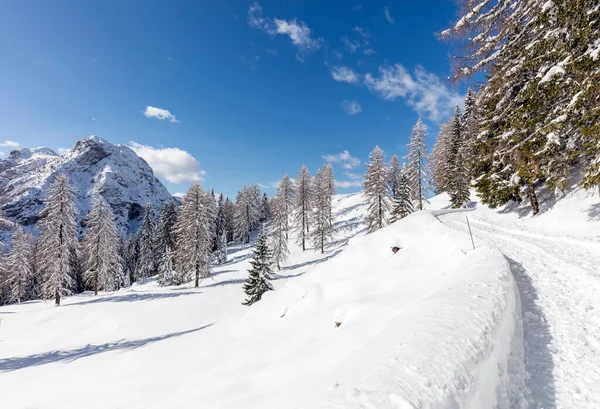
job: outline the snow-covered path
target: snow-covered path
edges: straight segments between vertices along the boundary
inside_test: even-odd
[[[439,217],[442,222],[455,229],[467,231],[466,217],[467,213],[475,238],[497,247],[508,258],[519,287],[523,311],[525,348],[525,364],[529,377],[527,384],[531,392],[532,408],[555,409],[577,408],[586,409],[600,408],[600,298],[600,242],[595,238],[564,236],[533,230],[515,222],[509,217],[491,211],[450,213]]]

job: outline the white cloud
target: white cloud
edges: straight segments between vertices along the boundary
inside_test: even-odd
[[[182,198],[186,195],[185,194],[184,192],[177,192],[173,194],[172,195],[172,196],[180,198]]]
[[[390,24],[394,24],[395,22],[387,6],[386,8],[385,6],[384,10],[384,14],[386,19]]]
[[[356,101],[352,100],[346,100],[342,102],[342,107],[348,115],[355,115],[361,112],[362,108],[360,104]]]
[[[342,82],[353,83],[357,83],[360,79],[358,74],[350,68],[343,66],[339,67],[334,67],[331,71],[332,76],[334,80]]]
[[[5,153],[0,151],[0,156],[3,156],[1,157],[5,156]]]
[[[426,115],[432,120],[439,121],[450,114],[456,105],[463,105],[464,97],[449,89],[437,75],[429,73],[421,66],[417,66],[413,74],[409,73],[400,63],[390,67],[380,67],[378,77],[369,73],[365,75],[364,83],[368,89],[377,94],[384,99],[393,101],[400,97],[406,99],[408,104],[421,114]]]
[[[4,142],[0,143],[0,147],[4,147],[17,148],[21,145],[17,142],[9,140],[5,140]]]
[[[171,114],[168,110],[155,107],[151,106],[147,106],[145,112],[144,110],[144,115],[148,118],[156,118],[160,120],[168,120],[173,123],[180,122],[176,119],[175,115]]]
[[[305,22],[295,19],[287,20],[283,19],[263,17],[262,8],[256,1],[250,7],[248,11],[248,24],[252,27],[262,30],[271,35],[285,35],[289,37],[292,42],[298,49],[297,58],[302,61],[305,55],[314,50],[319,49],[323,41],[321,38],[313,38],[311,35],[311,30]]]
[[[352,54],[357,52],[356,51],[360,48],[360,42],[357,40],[349,40],[347,36],[342,36],[341,39],[344,45],[346,50]]]
[[[172,147],[168,148],[157,148],[150,146],[141,144],[131,141],[129,146],[152,167],[156,176],[171,183],[180,183],[201,181],[205,175],[205,171],[201,170],[198,161],[189,153],[181,149]]]
[[[340,153],[324,155],[322,156],[326,162],[337,163],[342,163],[345,169],[351,169],[357,166],[361,163],[360,159],[354,157],[350,154],[348,150],[345,150]]]
[[[354,172],[345,171],[343,174],[348,178],[352,180],[358,180],[362,181],[364,176],[362,174],[352,173]]]

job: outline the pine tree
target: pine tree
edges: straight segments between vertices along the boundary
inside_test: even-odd
[[[195,287],[199,286],[200,279],[208,278],[211,273],[209,256],[213,241],[210,223],[205,206],[206,201],[205,194],[198,183],[194,183],[188,190],[179,209],[179,213],[175,228],[176,240],[175,259],[177,268],[174,280],[175,284],[181,284],[195,278]]]
[[[387,214],[390,209],[389,198],[387,192],[387,182],[388,172],[385,163],[384,152],[377,145],[369,156],[369,162],[367,165],[367,173],[365,177],[364,188],[364,193],[368,207],[368,213],[366,217],[368,233],[371,233],[383,227],[387,224]]]
[[[131,286],[131,279],[130,273],[128,267],[128,256],[129,258],[128,249],[128,242],[125,236],[124,230],[119,233],[118,250],[118,254],[122,262],[122,271],[121,280],[119,284],[119,288],[126,288]]]
[[[134,233],[129,236],[129,238],[126,243],[127,247],[126,252],[125,266],[125,270],[124,274],[128,276],[128,280],[130,284],[135,282],[136,276],[136,271],[139,260],[140,251],[139,248],[139,234]]]
[[[221,235],[221,238],[219,242],[219,246],[215,254],[216,258],[218,264],[223,264],[227,262],[228,252],[228,247],[227,236],[225,231],[223,231]]]
[[[426,201],[425,194],[428,188],[429,177],[426,163],[428,157],[426,148],[427,128],[420,118],[419,118],[413,129],[408,147],[406,171],[406,175],[409,181],[411,191],[411,195],[418,203],[419,210],[423,210],[423,202]]]
[[[78,259],[77,250],[78,244],[75,199],[75,193],[66,175],[61,174],[56,177],[49,190],[49,196],[41,215],[41,229],[36,250],[36,269],[43,279],[42,289],[42,296],[47,299],[54,298],[56,306],[60,305],[61,296],[70,295],[76,287],[78,274]]]
[[[25,232],[21,226],[18,226],[12,234],[11,245],[10,251],[6,260],[6,264],[3,266],[7,274],[5,279],[7,285],[10,290],[10,298],[8,301],[19,302],[31,299],[36,295],[34,291],[35,281],[35,267],[34,263],[35,257],[35,238],[29,233]]]
[[[154,239],[154,214],[152,205],[148,203],[144,210],[142,224],[139,233],[139,257],[135,274],[136,281],[142,280],[150,277],[156,275],[156,267]]]
[[[225,223],[225,229],[227,237],[227,242],[230,242],[234,240],[235,225],[234,221],[235,217],[235,205],[230,201],[228,197],[227,197],[223,206],[223,210]]]
[[[282,179],[279,184],[277,191],[277,195],[281,201],[282,210],[285,214],[285,218],[282,219],[285,223],[285,235],[286,241],[289,237],[289,229],[290,231],[289,221],[292,216],[294,209],[295,205],[296,193],[296,187],[294,183],[286,173]]]
[[[446,162],[446,166],[448,178],[447,190],[450,195],[453,208],[460,208],[468,201],[470,196],[469,187],[469,179],[464,159],[462,155],[463,151],[462,128],[462,119],[459,107],[456,106],[454,117],[452,122],[450,146]]]
[[[331,238],[333,231],[330,221],[331,213],[331,203],[332,199],[329,181],[327,165],[325,165],[317,171],[314,181],[313,201],[314,211],[313,221],[314,227],[312,234],[312,241],[315,248],[320,248],[323,255],[325,245]]]
[[[449,175],[450,170],[448,166],[448,158],[451,156],[450,151],[452,135],[452,124],[454,120],[454,116],[446,123],[442,124],[432,151],[431,158],[429,165],[434,191],[437,194],[448,191]]]
[[[270,282],[273,278],[273,274],[271,268],[271,261],[272,257],[264,230],[258,239],[256,247],[253,251],[253,258],[250,263],[252,267],[248,270],[249,275],[243,288],[247,297],[243,304],[249,306],[260,300],[265,292],[274,290]]]
[[[104,290],[109,291],[118,290],[121,283],[123,274],[122,263],[118,250],[119,237],[117,232],[113,213],[110,207],[100,195],[95,202],[94,205],[87,218],[87,230],[83,240],[84,266],[83,279],[88,288],[92,288],[96,296],[99,290]]]
[[[302,250],[306,251],[306,243],[312,222],[313,188],[312,178],[308,169],[304,164],[301,168],[296,180],[297,190],[297,194],[295,212],[295,220],[298,236],[297,240],[298,244],[302,246]]]
[[[286,261],[289,254],[287,233],[288,231],[288,221],[289,217],[287,212],[286,203],[286,199],[278,194],[274,198],[272,204],[272,210],[273,218],[270,230],[270,243],[273,250],[273,260],[280,271],[281,269],[281,265]]]
[[[398,178],[395,192],[393,198],[393,206],[391,214],[391,221],[392,223],[405,217],[412,213],[414,211],[412,203],[410,188],[408,179],[402,169]]]
[[[172,272],[175,268],[172,254],[175,247],[175,234],[174,229],[177,219],[177,209],[174,201],[170,201],[164,205],[157,223],[154,240],[157,269],[159,275],[158,284],[166,286],[172,284]]]

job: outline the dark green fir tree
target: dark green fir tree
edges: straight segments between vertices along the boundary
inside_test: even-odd
[[[268,291],[274,290],[270,282],[273,278],[271,266],[272,262],[272,255],[268,244],[266,232],[262,231],[256,246],[253,251],[254,255],[251,261],[251,267],[248,271],[249,275],[243,288],[247,296],[246,300],[243,303],[243,305],[251,305],[261,299],[263,294]]]

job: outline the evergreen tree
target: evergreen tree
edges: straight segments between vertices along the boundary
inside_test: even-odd
[[[221,235],[221,239],[220,239],[218,248],[215,254],[216,258],[218,264],[223,264],[227,262],[228,251],[228,247],[227,236],[225,231],[223,231]]]
[[[470,196],[469,187],[469,178],[464,159],[462,155],[463,151],[462,148],[463,144],[462,135],[462,119],[459,107],[456,106],[454,117],[452,122],[450,146],[446,163],[448,183],[447,190],[450,195],[453,208],[460,208],[468,201]]]
[[[225,229],[227,238],[227,242],[230,242],[234,240],[234,235],[235,229],[234,225],[235,213],[235,205],[230,201],[228,197],[227,197],[223,206],[223,210],[225,223]]]
[[[272,204],[272,209],[273,219],[270,231],[270,241],[273,252],[273,259],[279,271],[281,269],[281,265],[286,261],[289,254],[287,233],[288,231],[288,217],[286,199],[278,194],[274,198]]]
[[[252,267],[248,270],[249,275],[243,288],[247,297],[242,305],[251,305],[260,300],[265,292],[274,290],[270,282],[273,278],[271,263],[272,255],[267,240],[267,236],[263,230],[258,240],[256,247],[253,251],[253,258],[250,263]]]
[[[450,169],[448,165],[448,160],[450,157],[450,151],[452,135],[452,124],[454,120],[453,116],[448,122],[442,125],[432,151],[430,163],[429,161],[430,172],[435,193],[437,194],[448,191],[448,187],[450,174],[449,175]]]
[[[49,196],[41,215],[41,229],[36,250],[36,269],[43,279],[42,288],[42,296],[47,299],[54,298],[56,306],[60,305],[61,297],[72,293],[77,286],[78,268],[78,259],[77,250],[78,244],[75,199],[75,193],[66,175],[60,173],[55,179],[49,190]]]
[[[96,201],[87,218],[87,230],[83,240],[84,266],[83,280],[86,286],[93,289],[95,295],[97,295],[99,290],[104,290],[109,291],[118,290],[123,278],[122,260],[119,256],[118,246],[119,242],[119,238],[114,221],[114,216],[110,207],[101,196]]]
[[[289,221],[292,216],[295,205],[296,193],[296,188],[294,183],[286,173],[282,179],[279,184],[277,191],[277,195],[281,201],[280,205],[283,206],[281,210],[285,213],[285,217],[282,220],[286,223],[284,228],[286,241],[289,237],[289,229],[290,231]]]
[[[10,251],[3,265],[6,275],[5,279],[10,293],[10,298],[8,301],[18,302],[25,301],[32,299],[36,296],[34,288],[35,286],[35,238],[29,233],[25,232],[21,226],[18,226],[12,235]]]
[[[385,163],[384,152],[377,145],[369,156],[369,162],[367,165],[367,173],[365,177],[364,188],[364,193],[368,207],[368,213],[366,217],[368,233],[371,233],[383,227],[387,224],[387,214],[390,209],[389,198],[387,192],[387,184],[388,172]]]
[[[398,178],[395,192],[393,198],[393,206],[391,214],[391,221],[392,223],[409,215],[414,211],[410,194],[410,188],[408,179],[402,169]]]
[[[225,263],[227,260],[227,245],[228,241],[227,237],[226,226],[225,212],[224,205],[225,203],[222,193],[219,197],[217,207],[216,230],[216,237],[218,238],[215,250],[216,259],[219,264]]]
[[[426,163],[428,157],[426,148],[427,128],[420,118],[419,118],[413,129],[408,147],[408,152],[406,157],[407,163],[405,170],[411,189],[411,195],[418,203],[419,210],[423,210],[423,202],[426,201],[425,196],[428,187],[429,177],[428,171]]]
[[[149,202],[145,208],[141,227],[139,233],[139,257],[135,274],[136,281],[142,280],[155,275],[156,271],[155,249],[154,242],[154,214],[152,206]]]
[[[119,236],[118,247],[118,254],[122,262],[122,273],[121,280],[119,284],[119,288],[128,288],[131,284],[131,279],[130,273],[128,267],[128,256],[129,258],[128,249],[128,242],[125,237],[125,234],[122,230]]]
[[[210,193],[206,192],[203,193],[204,202],[203,204],[205,208],[207,213],[207,217],[209,221],[209,228],[212,239],[212,244],[210,249],[211,253],[215,251],[218,245],[217,228],[217,215],[218,211],[216,199],[213,188]]]
[[[322,254],[324,251],[325,244],[330,240],[333,233],[332,225],[330,221],[331,213],[331,206],[332,198],[327,165],[325,165],[317,171],[314,182],[313,200],[314,212],[313,220],[314,229],[312,233],[312,241],[315,248],[320,248]]]
[[[333,197],[336,193],[335,181],[335,177],[333,167],[331,163],[327,163],[325,166],[324,176],[325,178],[325,183],[328,189],[328,195],[330,199],[328,203],[328,210],[327,208],[328,216],[328,222],[330,227],[333,227],[333,210],[332,201]]]
[[[177,209],[174,201],[170,201],[164,205],[157,223],[154,240],[155,250],[155,255],[159,277],[158,284],[165,285],[171,285],[170,281],[165,279],[165,273],[170,276],[175,268],[173,261],[172,253],[175,248],[175,234],[174,229],[177,219]]]
[[[129,236],[129,238],[126,243],[127,247],[126,252],[125,266],[125,270],[124,274],[128,277],[129,285],[135,281],[136,277],[136,270],[138,265],[140,252],[139,247],[139,234],[134,233]]]
[[[177,221],[175,226],[176,244],[174,257],[177,267],[174,282],[180,284],[195,278],[195,287],[199,286],[200,279],[208,278],[211,273],[209,256],[213,240],[210,222],[205,206],[206,202],[205,193],[198,183],[194,183],[186,194],[180,207]]]
[[[298,234],[297,243],[302,246],[302,250],[306,251],[306,243],[312,222],[313,190],[312,178],[308,169],[304,164],[301,168],[296,180],[297,190],[295,213],[295,221]]]

